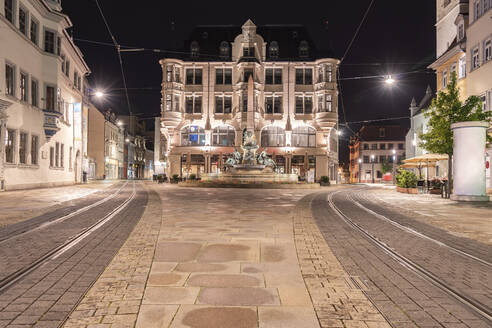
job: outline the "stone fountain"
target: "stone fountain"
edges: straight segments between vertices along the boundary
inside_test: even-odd
[[[274,172],[278,165],[268,155],[265,151],[257,154],[259,148],[254,133],[250,131],[244,131],[243,142],[241,146],[242,154],[236,149],[225,163],[226,171],[222,173],[218,173],[202,174],[202,181],[210,182],[214,182],[226,184],[238,183],[243,184],[261,184],[284,183],[297,183],[298,179],[296,174],[281,174]]]

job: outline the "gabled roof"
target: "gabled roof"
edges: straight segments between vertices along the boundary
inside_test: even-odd
[[[426,109],[431,105],[432,101],[436,94],[428,84],[425,94],[419,103],[417,107],[417,110],[414,112],[414,116],[420,114],[422,111]]]

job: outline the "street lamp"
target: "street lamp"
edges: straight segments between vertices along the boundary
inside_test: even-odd
[[[374,172],[374,165],[375,155],[371,155],[372,171],[371,169],[372,177],[372,181],[373,185],[375,183]]]
[[[104,93],[100,91],[96,91],[95,94],[95,95],[97,98],[101,98],[104,97]]]
[[[358,173],[359,177],[358,176],[359,180],[359,184],[361,181],[361,171],[362,173],[361,166],[362,160],[360,157],[358,160],[359,165],[358,169]]]
[[[391,75],[388,75],[388,76],[385,81],[386,84],[390,85],[394,84],[395,80],[393,79]]]
[[[393,149],[392,151],[393,155],[392,157],[393,159],[393,185],[395,185],[395,170],[396,154],[396,150]]]

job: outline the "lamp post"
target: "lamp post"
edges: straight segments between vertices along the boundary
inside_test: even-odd
[[[392,172],[393,171],[392,175],[393,179],[393,185],[395,185],[395,170],[396,154],[396,150],[393,149],[392,151],[393,155],[392,157],[393,159],[393,168]]]
[[[372,181],[373,185],[375,183],[374,172],[374,165],[375,155],[371,155],[372,171],[371,169],[372,177]]]
[[[361,171],[362,173],[361,166],[362,160],[360,157],[358,160],[359,165],[358,166],[358,178],[360,184],[361,181]]]

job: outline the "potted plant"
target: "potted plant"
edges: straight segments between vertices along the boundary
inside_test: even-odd
[[[179,175],[177,174],[175,174],[172,176],[171,183],[176,184],[179,182]]]
[[[429,189],[430,194],[440,194],[441,192],[441,187],[442,183],[440,179],[439,178],[435,178],[430,181],[430,191]]]
[[[396,178],[397,186],[397,191],[403,193],[417,194],[418,193],[417,184],[417,178],[415,174],[415,173],[403,169],[399,169],[397,174],[395,178]]]
[[[190,180],[194,181],[194,180],[198,179],[196,177],[196,174],[190,174],[189,179]]]
[[[320,181],[320,185],[323,186],[330,186],[330,181],[328,177],[326,176],[321,176]]]

